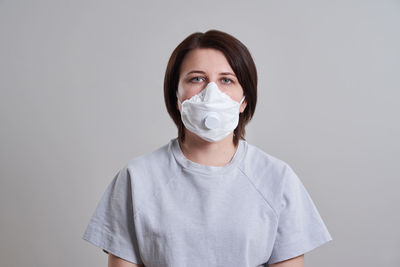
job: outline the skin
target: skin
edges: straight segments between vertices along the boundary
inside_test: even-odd
[[[270,264],[269,267],[304,267],[304,255],[300,255],[300,256],[287,260],[273,264]],[[126,261],[111,254],[109,254],[108,261],[108,267],[143,267],[143,265],[139,265]]]
[[[204,48],[191,50],[185,57],[181,66],[179,78],[177,96],[181,103],[185,100],[197,94],[206,87],[209,82],[214,82],[218,85],[219,89],[231,97],[235,101],[239,103],[243,95],[243,89],[223,53],[214,49],[205,49]],[[178,142],[182,151],[186,158],[194,162],[205,165],[214,166],[223,166],[229,163],[237,150],[233,143],[233,132],[221,141],[215,142],[207,142],[185,128],[185,143]],[[270,265],[270,267],[304,267],[304,254],[294,258]],[[141,266],[121,259],[109,253],[108,263],[108,267],[128,267]],[[240,106],[239,112],[243,112],[247,105],[246,98]],[[181,106],[178,101],[177,108],[181,112]]]
[[[191,50],[185,57],[181,65],[178,85],[177,96],[181,103],[186,100],[197,94],[206,87],[208,83],[215,82],[220,90],[225,93],[235,101],[239,103],[243,95],[243,89],[230,65],[222,52],[214,49],[205,49],[204,48]],[[219,142],[209,142],[202,139],[192,132],[185,128],[185,143],[179,142],[183,154],[190,160],[200,164],[212,166],[222,166],[228,164],[231,160],[237,148],[233,143],[233,132]],[[239,112],[243,112],[247,105],[246,98],[240,106]],[[178,101],[177,108],[181,112],[181,105]]]
[[[284,261],[278,262],[279,263],[270,264],[269,267],[304,267],[304,255],[300,255],[300,256]],[[115,256],[110,253],[108,257],[108,267],[143,267],[143,265],[138,265],[122,259]]]
[[[269,267],[304,267],[304,254],[301,255],[281,262],[279,262],[274,264],[270,264]]]
[[[129,262],[122,259],[110,253],[109,252],[108,261],[108,267],[143,267],[143,265],[140,265]]]

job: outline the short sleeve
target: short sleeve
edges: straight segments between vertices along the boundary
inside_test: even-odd
[[[290,166],[286,165],[283,177],[283,186],[281,191],[280,204],[278,212],[278,226],[275,240],[270,258],[268,262],[270,264],[286,260],[306,253],[314,249],[331,240],[332,238],[325,225],[310,196],[302,183]]]
[[[87,241],[100,248],[105,252],[110,253],[127,261],[137,264],[143,264],[139,254],[139,250],[134,221],[134,212],[132,198],[131,178],[127,169],[123,167],[117,174],[108,186],[91,218],[82,238]]]

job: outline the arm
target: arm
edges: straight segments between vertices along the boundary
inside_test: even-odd
[[[141,265],[138,265],[124,260],[110,253],[109,252],[108,261],[108,267],[141,267]]]
[[[270,266],[268,267],[304,267],[304,254],[299,256],[298,256],[294,258],[289,259],[284,261],[268,265]]]

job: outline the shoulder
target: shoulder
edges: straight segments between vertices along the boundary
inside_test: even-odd
[[[176,172],[171,153],[171,141],[163,146],[159,147],[152,151],[130,159],[122,168],[120,171],[123,177],[128,178],[135,200],[139,202],[144,201],[148,197],[156,193],[172,178],[174,177]]]
[[[278,212],[280,203],[283,196],[284,187],[286,186],[287,181],[294,173],[290,165],[285,161],[268,153],[254,145],[247,143],[247,152],[240,167],[242,171],[248,178],[257,190],[274,210],[276,212]]]
[[[242,167],[242,168],[246,175],[253,178],[254,180],[270,178],[276,180],[275,182],[281,181],[290,166],[287,162],[268,153],[256,146],[251,144],[247,143],[247,150]]]
[[[138,156],[130,159],[124,167],[130,170],[137,170],[143,168],[147,168],[148,166],[152,166],[152,168],[157,167],[155,166],[160,166],[168,160],[169,156],[170,143],[168,143],[150,152]]]
[[[146,186],[142,183],[146,183],[150,186],[155,183],[164,183],[168,181],[175,170],[171,151],[172,139],[170,142],[152,151],[130,159],[124,167],[124,168],[129,174],[132,180],[139,185]]]

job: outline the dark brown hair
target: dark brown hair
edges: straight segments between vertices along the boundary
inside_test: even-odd
[[[245,98],[247,105],[245,109],[239,116],[239,121],[238,125],[234,131],[233,143],[237,146],[239,139],[245,139],[245,126],[251,119],[255,111],[257,99],[257,73],[255,64],[250,53],[244,44],[234,37],[224,32],[216,30],[210,30],[204,33],[196,32],[190,35],[179,44],[172,53],[167,66],[164,79],[164,98],[167,110],[176,125],[178,129],[178,137],[182,143],[185,139],[184,132],[184,127],[180,113],[177,107],[177,101],[176,92],[178,87],[180,67],[186,54],[192,50],[198,48],[210,48],[218,50],[223,53],[234,72],[239,82],[243,89]]]

